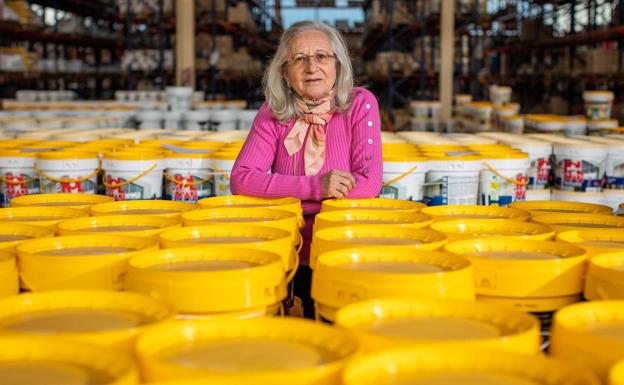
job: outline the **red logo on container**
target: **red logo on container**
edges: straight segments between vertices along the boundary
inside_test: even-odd
[[[106,192],[107,195],[113,197],[115,201],[120,201],[125,200],[125,192],[121,186],[117,187],[107,187]],[[122,183],[121,178],[113,178],[108,174],[106,179],[107,185],[117,186]]]
[[[185,176],[177,175],[174,177],[175,183],[174,194],[174,200],[181,201],[194,201],[198,199],[198,188],[191,184],[195,181],[193,176]]]
[[[5,179],[9,182],[6,187],[7,197],[9,199],[20,196],[28,195],[28,189],[25,184],[25,180],[23,176],[19,175],[14,175],[10,173],[5,174]]]
[[[582,161],[576,161],[576,162],[569,160],[564,160],[564,183],[574,185],[582,185],[584,178],[582,167]]]

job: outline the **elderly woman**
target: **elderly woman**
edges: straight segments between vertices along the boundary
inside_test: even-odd
[[[376,97],[364,88],[353,88],[353,72],[345,41],[338,31],[322,22],[298,22],[284,32],[276,53],[264,75],[263,82],[266,101],[259,110],[247,139],[234,165],[231,176],[231,189],[234,194],[271,198],[296,197],[302,200],[306,226],[303,231],[304,246],[300,256],[301,266],[295,279],[295,293],[303,299],[306,312],[310,311],[308,303],[311,271],[307,268],[314,215],[319,212],[321,200],[329,198],[368,198],[377,196],[382,186],[382,169],[380,119]]]

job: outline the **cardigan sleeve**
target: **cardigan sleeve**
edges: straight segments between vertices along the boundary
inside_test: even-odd
[[[251,130],[241,150],[233,167],[230,183],[232,193],[235,194],[268,198],[295,197],[304,200],[315,200],[320,201],[322,197],[322,175],[306,176],[295,176],[270,173],[276,154],[279,139],[277,123],[266,101],[260,109],[254,120]]]
[[[371,92],[365,89],[361,89],[354,99],[351,116],[352,132],[351,155],[351,172],[356,180],[356,185],[346,198],[368,198],[377,197],[382,187],[383,175],[383,169],[381,135],[381,122],[377,100]]]

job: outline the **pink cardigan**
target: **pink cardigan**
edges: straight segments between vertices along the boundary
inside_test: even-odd
[[[255,118],[249,135],[236,161],[231,174],[231,190],[233,194],[270,198],[287,197],[295,197],[301,199],[305,215],[318,213],[322,196],[322,175],[333,169],[351,172],[356,180],[356,185],[347,198],[369,198],[378,196],[382,183],[382,162],[380,118],[377,100],[371,92],[363,88],[354,88],[352,92],[352,107],[346,113],[336,113],[326,127],[326,158],[323,167],[315,176],[305,176],[303,158],[305,145],[296,155],[289,156],[283,143],[295,120],[291,120],[287,125],[280,124],[273,116],[267,102],[263,104]]]

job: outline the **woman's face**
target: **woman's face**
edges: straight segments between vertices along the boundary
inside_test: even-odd
[[[317,31],[307,31],[298,34],[293,38],[289,46],[288,61],[284,67],[284,77],[296,93],[303,98],[314,99],[321,98],[328,94],[333,87],[336,79],[336,61],[330,40],[323,32]]]

